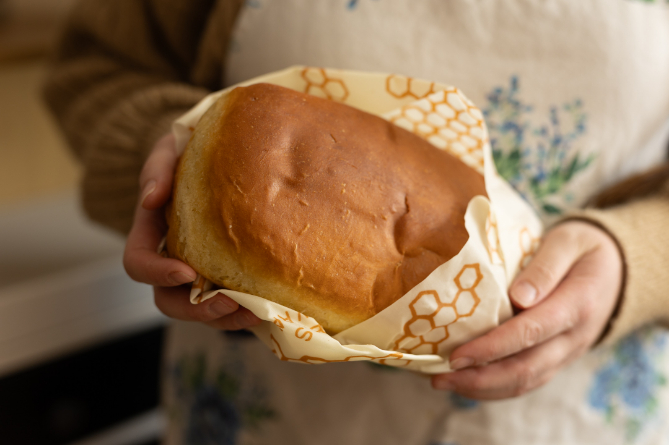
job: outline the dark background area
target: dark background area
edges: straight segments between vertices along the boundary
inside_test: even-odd
[[[70,8],[76,0],[0,0],[0,266],[0,313],[6,321],[0,328],[0,445],[92,444],[102,435],[149,413],[158,419],[159,375],[164,322],[145,309],[153,305],[148,285],[137,290],[121,279],[122,238],[86,221],[82,211],[76,212],[81,169],[42,102],[40,88],[48,70],[48,60]],[[100,283],[112,283],[115,287],[105,287],[106,294],[95,299],[95,282],[90,292],[86,287],[91,269],[100,276]],[[86,302],[73,310],[74,299],[63,305],[63,296],[72,296],[70,289],[85,289],[77,302]],[[159,443],[157,436],[148,443],[146,439],[112,442],[116,445],[146,445]],[[60,294],[43,290],[65,282]]]
[[[0,379],[0,442],[5,445],[60,445],[78,440],[156,407],[159,395],[158,379],[164,328],[155,328],[150,330],[103,344]]]

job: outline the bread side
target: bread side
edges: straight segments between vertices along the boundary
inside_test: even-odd
[[[324,329],[332,333],[339,332],[362,321],[368,317],[327,306],[313,289],[296,287],[294,283],[286,283],[281,278],[264,270],[262,263],[244,255],[244,247],[235,244],[233,228],[223,226],[218,215],[208,174],[212,155],[221,148],[215,142],[215,134],[225,120],[229,102],[234,102],[238,92],[233,92],[214,104],[203,116],[179,161],[175,178],[174,195],[167,215],[169,228],[166,243],[169,255],[185,262],[206,278],[222,287],[259,296],[291,308],[319,320]]]

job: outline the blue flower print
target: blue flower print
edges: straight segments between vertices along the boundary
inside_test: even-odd
[[[564,206],[573,198],[566,190],[567,184],[580,172],[586,169],[593,160],[592,156],[584,158],[577,152],[576,141],[586,133],[587,116],[579,99],[557,106],[551,106],[546,117],[539,116],[533,106],[523,103],[520,98],[520,83],[517,76],[512,76],[508,88],[498,87],[487,95],[488,103],[483,111],[489,131],[494,160],[499,173],[535,207],[546,215],[560,215]]]
[[[241,429],[252,429],[261,427],[263,422],[277,416],[268,403],[267,392],[263,384],[247,372],[243,362],[232,347],[227,356],[228,360],[225,364],[217,368],[209,368],[205,354],[182,357],[171,369],[176,401],[172,414],[183,418],[185,426],[184,441],[185,445],[230,445],[235,444]]]
[[[359,3],[359,0],[348,0],[347,7],[350,10],[355,10]]]
[[[588,395],[588,401],[590,406],[604,415],[607,422],[611,423],[616,419],[622,420],[625,426],[627,443],[633,443],[643,429],[646,422],[655,417],[658,411],[658,400],[656,396],[659,389],[666,384],[666,377],[661,373],[658,362],[664,352],[668,334],[661,331],[653,330],[649,328],[630,335],[615,346],[609,359],[594,375],[594,380]]]
[[[234,445],[237,434],[241,426],[241,421],[238,410],[230,401],[222,397],[217,388],[210,386],[200,388],[197,392],[190,411],[189,422],[186,433],[186,443],[190,444],[213,445]]]
[[[611,395],[615,390],[617,380],[620,373],[620,366],[616,361],[608,366],[605,367],[598,372],[597,377],[589,394],[589,402],[592,407],[608,413]]]
[[[468,410],[473,409],[479,406],[480,402],[479,401],[462,396],[454,392],[451,392],[449,398],[450,396],[450,401],[453,406],[458,409],[463,410]]]

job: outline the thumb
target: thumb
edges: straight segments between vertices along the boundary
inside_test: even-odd
[[[578,239],[569,232],[568,228],[558,226],[545,236],[537,252],[525,269],[518,274],[509,289],[509,295],[513,303],[517,306],[524,309],[534,306],[548,296],[560,283],[576,261],[583,255],[583,249]]]
[[[178,158],[174,136],[170,133],[157,141],[153,149],[147,159],[140,175],[140,185],[141,191],[140,200],[141,206],[148,210],[154,210],[164,205],[170,197],[174,178],[174,173]]]

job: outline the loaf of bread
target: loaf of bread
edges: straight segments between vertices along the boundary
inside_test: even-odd
[[[192,266],[198,273],[222,287],[260,296],[315,318],[331,335],[368,319],[387,307],[460,251],[469,237],[463,223],[467,204],[473,196],[486,194],[483,177],[454,157],[413,134],[378,117],[348,106],[267,83],[234,89],[215,103],[201,118],[179,162],[176,175],[173,200],[167,212],[168,225],[167,252]]]

